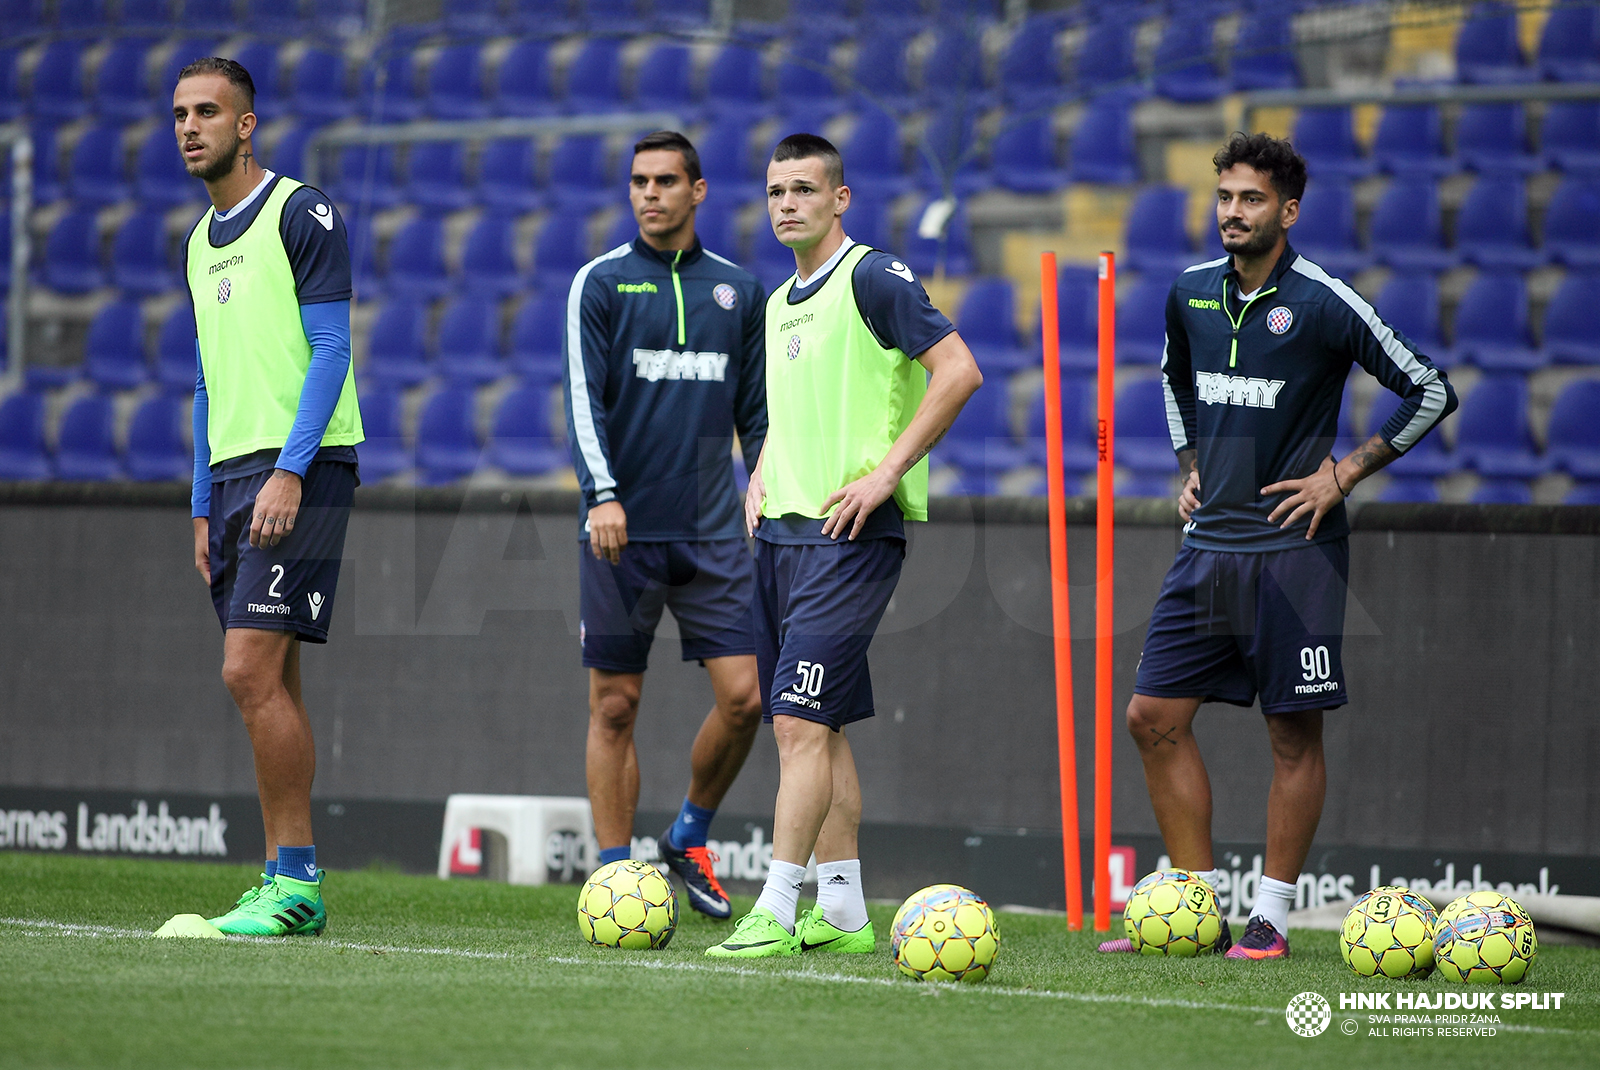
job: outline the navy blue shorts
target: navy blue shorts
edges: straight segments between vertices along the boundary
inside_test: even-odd
[[[699,542],[629,542],[622,550],[618,566],[594,556],[589,541],[580,541],[580,642],[584,667],[622,673],[644,673],[663,607],[670,608],[680,628],[682,659],[688,661],[755,653],[751,632],[752,560],[744,538]]]
[[[757,661],[765,722],[779,713],[825,724],[836,730],[846,724],[873,716],[874,704],[867,654],[872,638],[898,583],[906,542],[892,537],[817,545],[785,545],[756,540],[756,597],[754,613]]]
[[[1341,661],[1348,574],[1348,539],[1340,539],[1296,549],[1261,553],[1221,552],[1181,546],[1155,605],[1137,673],[1136,694],[1158,697],[1195,697],[1249,707],[1259,695],[1263,714],[1340,707],[1348,702]]]
[[[358,481],[354,465],[324,461],[311,464],[303,481],[301,502],[293,531],[276,546],[251,547],[249,539],[254,500],[274,470],[213,482],[209,522],[211,587],[214,606],[223,629],[242,628],[289,631],[302,641],[326,643],[354,490]]]

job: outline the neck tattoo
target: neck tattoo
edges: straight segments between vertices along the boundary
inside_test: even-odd
[[[249,166],[249,162],[253,157],[253,153],[247,150],[240,156],[242,169],[247,171]]]

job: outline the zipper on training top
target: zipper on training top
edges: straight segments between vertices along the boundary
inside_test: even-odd
[[[675,296],[677,317],[678,335],[677,341],[680,346],[686,345],[686,330],[683,295],[678,268],[683,253],[681,249],[676,251],[671,266],[671,273]]]
[[[1258,291],[1255,295],[1245,302],[1237,318],[1229,311],[1226,289],[1226,277],[1223,283],[1222,307],[1231,324],[1232,330],[1230,350],[1229,368],[1235,368],[1237,364],[1237,355],[1238,335],[1244,318],[1250,306],[1257,300],[1269,294],[1276,292],[1277,286],[1264,290]]]

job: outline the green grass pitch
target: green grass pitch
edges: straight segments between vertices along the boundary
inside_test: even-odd
[[[1250,1068],[1445,1065],[1467,1067],[1593,1065],[1600,1036],[1600,951],[1570,947],[1543,947],[1525,990],[1566,993],[1560,1012],[1504,1011],[1495,1037],[1369,1037],[1366,1013],[1338,1012],[1339,992],[1466,991],[1435,976],[1423,982],[1362,981],[1341,965],[1333,933],[1295,932],[1292,961],[1263,964],[1096,955],[1094,933],[1068,934],[1060,918],[1002,913],[1000,959],[988,982],[959,988],[899,980],[886,949],[891,907],[873,907],[880,948],[873,956],[814,955],[722,966],[700,953],[728,928],[686,913],[670,948],[661,952],[610,952],[586,946],[576,932],[573,886],[530,888],[365,871],[331,873],[325,884],[331,923],[324,937],[280,940],[157,941],[143,937],[176,912],[220,913],[255,875],[245,867],[7,853],[0,863],[0,1067],[648,1067],[652,1068],[1133,1066],[1159,1059]],[[1283,1011],[1292,995],[1320,991],[1335,1007],[1331,1029],[1309,1040],[1290,1032]],[[1340,1031],[1353,1018],[1360,1028],[1354,1037]]]

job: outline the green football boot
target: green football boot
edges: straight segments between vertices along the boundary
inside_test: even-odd
[[[751,958],[792,955],[799,951],[799,939],[784,928],[774,915],[765,909],[755,909],[738,921],[732,933],[725,941],[706,950],[706,956],[721,958]]]
[[[875,936],[872,924],[869,920],[862,928],[854,931],[841,930],[825,920],[820,906],[815,906],[800,917],[796,927],[796,934],[801,952],[818,951],[845,953],[868,954],[875,950]]]
[[[302,881],[279,874],[270,884],[245,893],[231,911],[209,922],[224,934],[260,936],[319,935],[327,924],[327,914],[320,891],[323,872],[319,870],[317,882]]]

